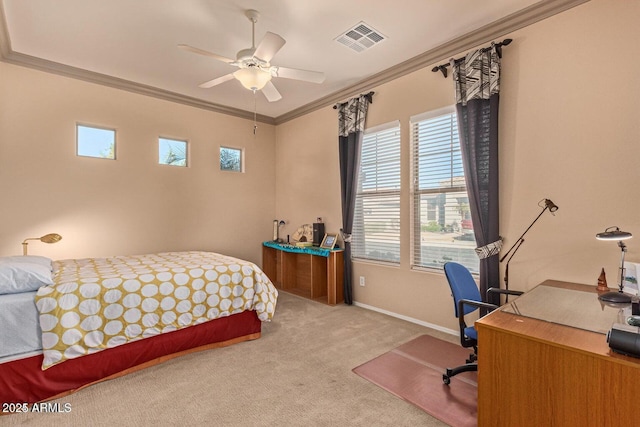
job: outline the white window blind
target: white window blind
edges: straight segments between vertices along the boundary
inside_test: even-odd
[[[367,130],[364,135],[361,151],[361,157],[352,236],[352,256],[355,258],[396,263],[400,263],[400,189],[401,185],[400,130],[399,122],[395,121],[391,123]]]
[[[461,154],[455,110],[451,107],[411,118],[412,160],[412,198],[413,210],[412,233],[412,266],[441,269],[444,263],[451,261],[459,262],[474,272],[479,272],[479,260],[474,250],[476,246],[471,219]]]

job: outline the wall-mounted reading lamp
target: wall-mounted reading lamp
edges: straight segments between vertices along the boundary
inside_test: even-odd
[[[38,240],[44,243],[48,243],[50,244],[55,243],[61,240],[62,236],[58,234],[54,233],[50,233],[38,238],[29,238],[25,239],[22,243],[23,247],[23,255],[27,256],[27,245],[28,245],[27,241],[32,240]]]
[[[604,232],[596,234],[596,239],[601,240],[618,241],[618,245],[621,250],[621,264],[619,270],[619,292],[609,292],[599,295],[599,299],[603,301],[615,303],[631,303],[631,297],[623,292],[625,273],[624,262],[626,250],[626,246],[622,240],[630,239],[633,235],[629,232],[621,231],[618,227],[614,226],[612,227],[608,227]]]

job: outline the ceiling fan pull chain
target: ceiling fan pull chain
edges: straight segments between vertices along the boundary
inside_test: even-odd
[[[256,135],[257,127],[257,97],[256,92],[257,92],[254,88],[253,92],[254,96],[254,125],[253,132],[254,136]]]

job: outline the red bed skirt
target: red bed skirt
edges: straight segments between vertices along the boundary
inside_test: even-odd
[[[260,338],[261,322],[254,311],[243,312],[172,332],[136,341],[75,359],[68,360],[43,371],[41,368],[43,356],[39,355],[0,364],[0,403],[32,403],[63,396],[100,381],[113,378],[157,364],[172,358],[195,351],[228,345],[243,341]]]

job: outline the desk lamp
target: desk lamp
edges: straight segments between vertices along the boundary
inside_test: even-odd
[[[539,206],[543,208],[538,215],[517,240],[505,254],[500,258],[499,262],[503,262],[507,256],[511,253],[511,255],[507,261],[505,269],[505,274],[504,279],[505,285],[505,289],[509,289],[508,281],[509,279],[509,263],[524,241],[524,235],[528,232],[541,216],[547,210],[553,214],[560,208],[549,199],[544,199],[539,202]],[[541,205],[544,201],[544,206]]]
[[[61,240],[62,236],[60,235],[55,233],[51,233],[38,238],[29,238],[25,239],[22,243],[23,247],[23,255],[26,256],[27,254],[27,245],[28,245],[27,241],[30,240],[38,240],[42,242],[52,244],[50,243],[55,243]]]
[[[621,265],[619,269],[619,292],[608,292],[601,295],[598,298],[603,301],[615,303],[631,303],[631,297],[623,292],[623,290],[625,275],[624,261],[626,250],[626,246],[622,240],[630,239],[633,235],[629,232],[621,231],[618,227],[614,226],[612,227],[608,227],[604,232],[596,234],[596,238],[599,240],[617,240],[621,251]]]

